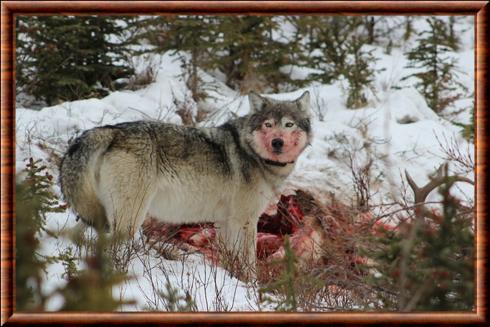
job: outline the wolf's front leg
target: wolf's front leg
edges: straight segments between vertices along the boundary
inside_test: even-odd
[[[225,255],[225,267],[229,269],[237,275],[248,280],[255,278],[256,266],[256,245],[257,221],[250,221],[241,224],[235,221],[230,221],[226,223],[218,225],[218,241],[224,245]]]

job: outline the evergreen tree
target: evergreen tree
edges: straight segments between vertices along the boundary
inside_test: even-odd
[[[247,16],[178,16],[176,17],[151,17],[140,22],[141,32],[137,38],[148,40],[150,44],[155,45],[155,50],[159,52],[171,51],[175,53],[183,53],[182,60],[186,73],[186,82],[193,95],[193,99],[197,102],[205,97],[205,93],[200,86],[199,69],[211,72],[216,69],[222,72],[226,77],[226,84],[236,90],[246,93],[251,90],[262,91],[277,91],[286,88],[290,85],[297,85],[295,81],[290,78],[289,74],[281,71],[281,67],[292,63],[295,51],[294,43],[276,40],[275,32],[279,34],[277,17]]]
[[[456,80],[454,74],[456,67],[456,59],[449,56],[450,48],[448,42],[447,26],[442,19],[435,17],[431,17],[426,20],[429,25],[430,29],[420,33],[417,42],[417,46],[406,54],[409,60],[408,68],[416,69],[416,72],[403,78],[403,80],[414,76],[419,81],[414,85],[417,89],[426,99],[428,106],[437,113],[441,112],[449,105],[461,97],[466,90],[464,86]]]
[[[36,310],[43,310],[48,296],[42,292],[42,273],[48,263],[56,258],[46,257],[39,254],[39,236],[41,232],[46,231],[46,213],[51,212],[61,212],[65,210],[64,206],[59,203],[56,196],[52,190],[53,178],[46,170],[46,166],[40,165],[41,161],[30,158],[25,171],[26,175],[25,179],[16,181],[16,242],[15,247],[16,269],[15,277],[16,289],[16,308],[21,311]]]
[[[124,32],[124,27],[121,23],[125,19],[101,16],[19,16],[17,24],[17,36],[18,44],[17,51],[29,59],[20,63],[17,69],[19,85],[28,93],[52,105],[60,101],[73,100],[90,96],[97,92],[104,92],[104,89],[112,89],[112,81],[118,78],[125,77],[132,73],[125,61],[125,43],[116,40]]]
[[[375,74],[374,70],[370,65],[371,63],[376,61],[376,59],[371,52],[374,50],[367,50],[363,49],[365,42],[363,37],[356,36],[352,36],[346,44],[346,48],[349,55],[342,71],[343,76],[345,76],[349,84],[348,93],[346,103],[347,108],[355,109],[363,107],[367,104],[366,89],[370,87],[373,83]]]
[[[22,87],[28,83],[30,74],[33,73],[29,68],[31,59],[29,56],[30,51],[30,47],[27,40],[27,31],[31,28],[30,25],[26,24],[24,19],[20,17],[15,20],[16,28],[16,51],[15,55],[16,65],[16,93],[18,94],[22,91]]]
[[[274,33],[278,32],[279,22],[277,17],[254,16],[225,16],[220,18],[217,28],[219,33],[216,44],[219,56],[217,58],[217,66],[227,77],[227,84],[231,87],[247,94],[250,90],[276,92],[280,90],[281,86],[295,83],[288,74],[279,69],[285,65],[291,64],[293,60],[291,53],[295,52],[294,44],[280,42],[274,37]]]
[[[375,28],[376,20],[367,20],[360,17],[344,17],[340,16],[320,17],[299,17],[293,21],[297,31],[297,38],[304,38],[303,50],[308,54],[302,58],[305,66],[312,66],[322,73],[310,74],[310,80],[329,84],[344,77],[348,84],[346,106],[351,109],[359,108],[367,104],[366,89],[370,87],[374,79],[374,71],[371,65],[376,59],[373,55],[371,50],[366,50],[365,45],[376,41],[377,37]]]
[[[39,253],[40,245],[40,234],[45,233],[53,237],[58,237],[46,228],[46,214],[54,212],[62,212],[66,210],[66,206],[61,204],[52,188],[54,184],[53,178],[47,171],[47,167],[41,164],[41,160],[35,160],[31,158],[27,165],[25,178],[16,182],[16,271],[15,275],[16,291],[16,309],[20,311],[41,311],[46,310],[46,303],[54,294],[61,294],[65,300],[62,310],[78,310],[109,311],[117,309],[121,304],[133,303],[129,301],[123,302],[113,298],[112,288],[128,278],[125,275],[114,271],[113,263],[106,250],[111,240],[105,235],[105,231],[100,231],[91,254],[84,260],[87,268],[82,270],[77,270],[76,263],[79,259],[71,251],[69,246],[64,253],[47,256]],[[67,285],[50,293],[43,291],[44,280],[43,275],[47,265],[55,262],[60,262],[65,265]]]
[[[198,311],[197,305],[193,300],[190,294],[186,290],[185,295],[182,295],[179,289],[173,286],[171,281],[169,280],[168,276],[165,276],[166,280],[165,286],[165,290],[158,291],[158,294],[163,301],[164,302],[165,310],[171,312],[187,312]]]
[[[376,27],[377,21],[375,17],[373,16],[368,16],[363,18],[364,24],[367,34],[367,43],[370,44],[375,44],[377,41],[378,33],[377,35]]]
[[[464,110],[469,110],[470,112],[470,120],[468,124],[456,121],[452,121],[453,124],[457,126],[461,127],[461,135],[467,140],[472,143],[474,143],[475,133],[475,102],[474,99],[472,105],[463,109]]]
[[[216,64],[214,63],[216,54],[215,53],[216,18],[212,16],[174,16],[170,17],[149,17],[139,21],[138,24],[140,31],[136,38],[145,40],[156,47],[150,51],[163,53],[170,50],[173,54],[179,54],[185,72],[183,76],[195,102],[198,102],[206,97],[206,92],[201,88],[202,81],[199,75],[199,69],[205,70],[214,68]]]
[[[475,142],[475,108],[474,99],[473,101],[473,105],[470,110],[471,112],[471,120],[469,124],[464,124],[462,134],[463,132],[463,137],[473,143]]]
[[[105,231],[101,228],[97,232],[93,250],[84,260],[86,267],[85,269],[67,274],[68,283],[57,292],[64,298],[63,311],[113,311],[125,304],[134,304],[134,301],[130,300],[114,299],[113,289],[120,284],[128,279],[126,274],[119,272],[114,269],[114,263],[109,253],[108,249],[112,242],[117,241],[116,238],[107,236]]]
[[[275,311],[297,311],[298,307],[297,300],[297,286],[296,281],[298,272],[297,265],[297,259],[291,247],[288,235],[284,240],[284,258],[279,262],[284,268],[276,280],[263,287],[259,290],[260,294],[265,294],[269,292],[278,292],[277,296],[273,298],[266,296],[264,298],[264,302],[275,305]]]
[[[331,16],[329,17],[302,17],[296,20],[295,26],[298,31],[297,37],[304,38],[306,43],[304,47],[308,52],[304,58],[306,66],[311,66],[321,71],[321,73],[311,75],[311,79],[317,81],[328,84],[339,79],[340,76],[344,74],[348,54],[348,49],[346,44],[362,24],[361,18],[354,18],[338,16]]]
[[[457,21],[457,17],[455,16],[449,16],[449,19],[447,24],[448,28],[448,37],[447,42],[449,47],[451,47],[454,51],[458,51],[459,49],[459,45],[460,41],[458,36],[456,35],[455,28],[455,24]]]
[[[188,52],[189,58],[185,58],[182,62],[186,72],[186,77],[187,86],[191,92],[193,99],[196,103],[205,98],[206,94],[200,86],[203,82],[199,76],[199,69],[208,69],[212,67],[212,61],[214,49],[210,44],[214,37],[215,32],[213,27],[215,26],[213,19],[209,17],[197,16],[187,16],[185,17],[180,17],[173,22],[172,27],[175,37],[173,49],[183,50]]]
[[[367,44],[371,45],[384,46],[386,54],[390,54],[394,44],[400,45],[400,41],[398,36],[395,32],[399,29],[402,24],[401,18],[397,17],[388,18],[384,16],[367,16],[363,18],[363,22],[362,24],[365,31],[360,35],[365,35],[366,41]]]
[[[413,23],[414,18],[410,16],[406,16],[404,19],[404,35],[403,37],[404,41],[408,41],[410,39],[414,32]]]
[[[475,288],[474,279],[475,275],[474,252],[474,219],[473,210],[461,206],[460,202],[450,194],[450,190],[455,181],[454,177],[448,177],[446,167],[444,184],[438,189],[442,197],[442,212],[431,212],[433,218],[429,219],[415,214],[414,218],[403,221],[396,230],[382,230],[381,235],[374,237],[371,247],[367,247],[368,255],[375,264],[368,269],[376,268],[378,276],[373,276],[366,282],[378,290],[379,299],[383,304],[383,308],[399,311],[448,311],[455,310],[466,311],[473,310],[475,305]]]

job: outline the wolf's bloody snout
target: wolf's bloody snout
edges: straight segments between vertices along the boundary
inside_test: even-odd
[[[276,150],[280,150],[283,146],[284,145],[284,141],[283,140],[279,138],[276,138],[271,141],[271,143],[272,147]]]

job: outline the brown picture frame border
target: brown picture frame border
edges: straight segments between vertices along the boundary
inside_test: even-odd
[[[185,324],[295,324],[371,324],[375,323],[394,324],[422,323],[457,324],[488,324],[487,311],[486,278],[487,272],[487,204],[485,195],[488,183],[486,155],[489,149],[488,136],[488,74],[489,52],[488,44],[489,28],[489,1],[483,1],[264,1],[54,1],[3,1],[1,5],[1,218],[1,324],[16,325],[33,324],[37,325],[128,324],[176,325]],[[81,312],[73,313],[16,313],[14,306],[15,241],[14,196],[15,162],[15,68],[14,17],[23,14],[223,14],[256,14],[277,15],[300,14],[321,15],[330,14],[355,15],[475,15],[475,86],[476,108],[475,136],[476,174],[476,269],[476,312],[389,313],[384,312],[282,313],[245,312],[223,313],[147,313],[140,312],[108,313]]]

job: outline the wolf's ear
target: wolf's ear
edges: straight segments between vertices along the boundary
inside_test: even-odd
[[[300,109],[301,110],[305,112],[308,112],[310,109],[310,95],[309,91],[305,91],[296,101],[297,102]]]
[[[248,96],[250,107],[252,113],[260,111],[264,106],[266,101],[266,99],[261,96],[253,91],[251,91]]]

